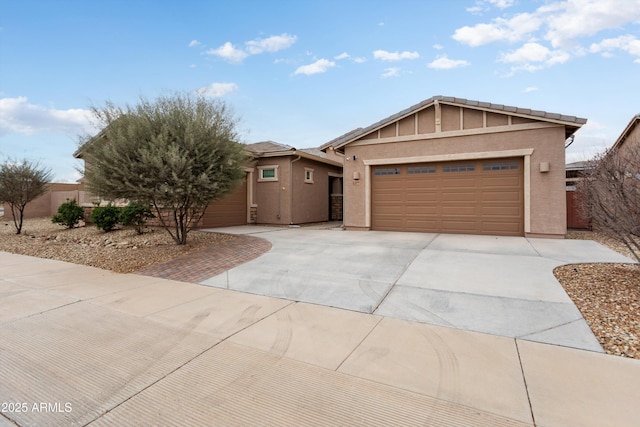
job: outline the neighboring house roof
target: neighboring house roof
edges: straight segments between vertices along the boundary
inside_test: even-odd
[[[282,152],[290,151],[296,149],[293,147],[288,145],[282,144],[272,141],[264,141],[251,144],[246,144],[245,149],[257,155],[261,155],[269,153]]]
[[[640,122],[640,113],[639,115],[634,116],[621,134],[613,145],[611,149],[615,149],[620,147],[624,143],[635,128]]]
[[[566,171],[580,171],[584,170],[590,166],[592,162],[590,161],[577,161],[579,162],[574,162],[570,163],[565,166]]]
[[[245,145],[245,149],[256,157],[268,157],[291,156],[300,156],[312,160],[336,166],[342,166],[342,163],[329,159],[325,153],[316,148],[299,149],[285,144],[281,144],[273,141],[264,141]]]
[[[391,123],[438,103],[488,111],[493,112],[518,116],[536,120],[564,124],[567,128],[567,137],[574,133],[583,125],[587,122],[587,119],[581,118],[543,111],[527,109],[517,107],[452,97],[438,95],[434,96],[408,108],[390,116],[367,127],[355,129],[321,146],[320,149],[324,151],[330,147],[336,149],[344,146],[371,132],[378,130]]]

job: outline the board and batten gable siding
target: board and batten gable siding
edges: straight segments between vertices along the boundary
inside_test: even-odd
[[[395,121],[373,130],[344,146],[345,161],[344,166],[344,223],[347,228],[371,229],[371,169],[373,165],[402,163],[455,161],[469,159],[523,158],[524,168],[524,229],[526,235],[563,236],[566,232],[566,202],[564,176],[566,128],[563,124],[550,121],[535,120],[528,117],[454,105],[432,105],[399,118]],[[548,164],[548,172],[540,172],[541,164]]]

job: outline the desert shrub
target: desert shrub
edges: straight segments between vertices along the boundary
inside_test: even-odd
[[[108,204],[107,206],[94,208],[91,217],[91,221],[96,224],[97,228],[101,229],[106,232],[113,230],[119,222],[120,210],[118,207]]]
[[[138,234],[143,234],[143,230],[148,219],[155,218],[155,215],[152,213],[149,205],[138,202],[133,202],[120,210],[120,221],[123,226],[134,226]]]
[[[75,199],[71,199],[61,205],[57,210],[57,214],[53,216],[52,221],[54,223],[63,225],[68,228],[72,228],[76,226],[84,217],[84,212],[81,206],[78,205]]]

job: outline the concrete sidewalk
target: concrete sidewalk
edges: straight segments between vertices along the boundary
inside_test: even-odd
[[[210,286],[375,314],[401,319],[602,352],[602,348],[580,313],[553,274],[554,267],[570,263],[593,262],[633,262],[627,258],[593,241],[484,236],[381,232],[343,232],[320,225],[315,227],[283,228],[252,226],[221,228],[214,231],[263,237],[272,243],[271,250],[257,259],[200,282]]]
[[[596,353],[268,297],[137,275],[124,275],[78,265],[0,252],[0,397],[3,405],[0,426],[59,425],[331,425],[544,426],[633,426],[640,417],[640,362]]]

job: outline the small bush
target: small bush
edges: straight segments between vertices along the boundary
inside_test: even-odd
[[[134,226],[138,234],[143,234],[143,230],[148,219],[155,218],[155,215],[151,211],[149,206],[139,202],[132,202],[121,210],[120,215],[120,222],[125,226]]]
[[[84,217],[84,212],[81,206],[78,205],[75,199],[72,199],[62,204],[58,209],[57,214],[53,216],[52,221],[54,223],[63,225],[69,228],[74,228]]]
[[[91,221],[96,224],[97,228],[101,229],[106,232],[113,230],[119,222],[119,218],[120,210],[118,207],[109,204],[104,207],[95,207],[91,215]]]

